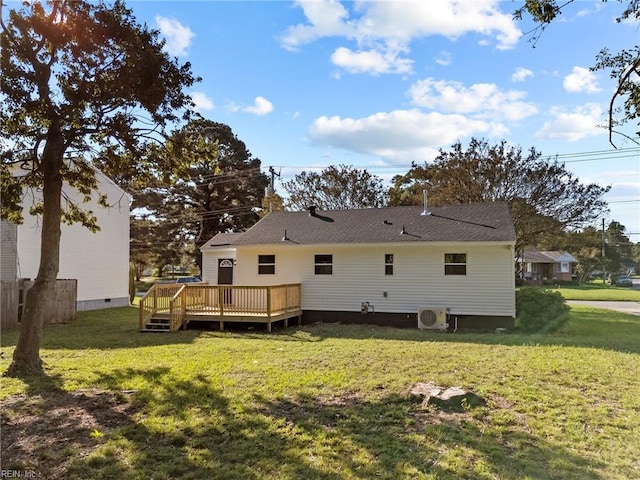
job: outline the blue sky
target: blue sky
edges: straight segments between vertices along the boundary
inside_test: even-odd
[[[471,137],[486,138],[491,144],[504,140],[527,151],[531,147],[564,163],[579,179],[613,187],[606,197],[612,213],[605,219],[623,223],[635,242],[640,241],[640,147],[621,136],[613,137],[618,150],[612,148],[604,125],[614,83],[605,71],[589,72],[600,49],[607,46],[612,52],[638,44],[640,32],[638,23],[617,24],[615,20],[623,6],[617,2],[574,1],[555,23],[548,27],[534,47],[526,34],[533,26],[529,21],[514,22],[511,13],[521,2],[485,0],[313,1],[128,1],[138,20],[160,30],[167,41],[166,50],[183,62],[190,61],[194,72],[204,80],[190,91],[200,113],[206,118],[229,125],[266,169],[273,165],[285,181],[302,170],[320,169],[335,163],[365,168],[386,180],[409,169],[411,162],[431,162],[440,147],[446,150],[459,139],[465,146]],[[638,125],[629,125],[625,132],[631,135]]]

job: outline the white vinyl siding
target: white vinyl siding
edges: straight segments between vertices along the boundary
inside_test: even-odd
[[[101,173],[97,171],[98,191],[108,196],[109,209],[97,205],[97,195],[94,191],[93,200],[85,204],[81,203],[81,195],[68,187],[64,187],[66,195],[74,200],[84,209],[91,210],[96,217],[101,231],[94,233],[78,224],[71,225],[61,224],[60,260],[59,279],[78,279],[78,308],[100,308],[128,304],[129,234],[129,196]],[[18,276],[22,278],[36,278],[40,259],[41,220],[28,214],[28,208],[34,199],[32,193],[27,192],[24,213],[25,222],[18,226]]]
[[[17,280],[17,226],[14,224],[4,220],[0,220],[0,280],[4,281],[13,282]]]
[[[459,244],[413,244],[409,245],[394,245],[394,275],[386,275],[379,262],[390,251],[389,246],[377,245],[291,246],[240,246],[237,252],[236,285],[268,285],[292,283],[302,283],[302,301],[304,310],[345,311],[359,311],[362,303],[367,302],[374,306],[376,312],[415,313],[421,305],[442,305],[451,308],[451,314],[477,315],[515,316],[515,307],[513,250],[510,244],[475,245]],[[467,275],[444,275],[443,261],[445,253],[466,251],[467,259]],[[275,275],[257,275],[255,267],[257,256],[268,252],[277,254],[278,268]],[[333,275],[314,275],[314,257],[321,248],[323,253],[333,255]]]

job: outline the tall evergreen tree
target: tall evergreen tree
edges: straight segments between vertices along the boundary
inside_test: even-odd
[[[217,233],[229,231],[243,231],[258,221],[265,189],[269,182],[268,178],[261,170],[261,159],[253,157],[243,141],[236,136],[228,125],[198,117],[182,128],[173,132],[162,147],[154,149],[153,155],[168,157],[165,163],[174,165],[173,170],[160,172],[148,183],[137,188],[135,208],[141,208],[144,213],[137,216],[153,218],[156,230],[152,237],[156,256],[162,258],[163,250],[171,258],[178,258],[188,244],[196,244],[194,254],[200,267],[199,248]],[[144,246],[145,238],[139,238],[135,231],[131,246],[140,245]]]

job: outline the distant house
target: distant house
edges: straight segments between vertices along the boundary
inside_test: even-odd
[[[94,194],[91,202],[82,204],[80,194],[67,186],[63,187],[66,197],[76,202],[84,209],[91,210],[97,218],[100,231],[93,233],[80,225],[61,225],[60,266],[58,279],[77,279],[77,310],[86,310],[128,305],[129,223],[129,213],[130,197],[103,173],[97,170],[98,190]],[[20,279],[34,279],[37,275],[40,259],[41,237],[41,218],[29,215],[29,207],[41,198],[41,192],[31,191],[25,192],[24,209],[24,223],[18,226],[2,221],[0,232],[2,260],[2,281],[14,281]],[[98,194],[106,195],[111,208],[105,208],[97,204]]]
[[[518,260],[521,270],[521,277],[528,280],[542,281],[546,280],[563,281],[571,281],[575,273],[578,262],[577,259],[567,252],[563,251],[550,251],[528,250],[523,253],[522,258]]]
[[[479,328],[512,327],[515,315],[514,257],[515,231],[508,206],[504,202],[433,207],[427,213],[423,207],[403,207],[351,210],[323,211],[311,208],[309,212],[271,212],[245,233],[218,234],[203,246],[203,281],[212,284],[257,286],[300,284],[303,322],[344,322],[416,327],[421,312],[446,311],[448,322],[461,328]]]

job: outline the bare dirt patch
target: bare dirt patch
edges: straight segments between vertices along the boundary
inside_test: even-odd
[[[70,392],[58,391],[29,396],[23,395],[10,397],[0,402],[1,420],[0,427],[1,431],[0,446],[2,452],[1,470],[8,471],[30,472],[33,478],[65,478],[65,474],[73,461],[88,455],[105,441],[105,436],[114,429],[132,423],[131,416],[133,410],[128,394],[120,392],[116,393],[92,389]]]

